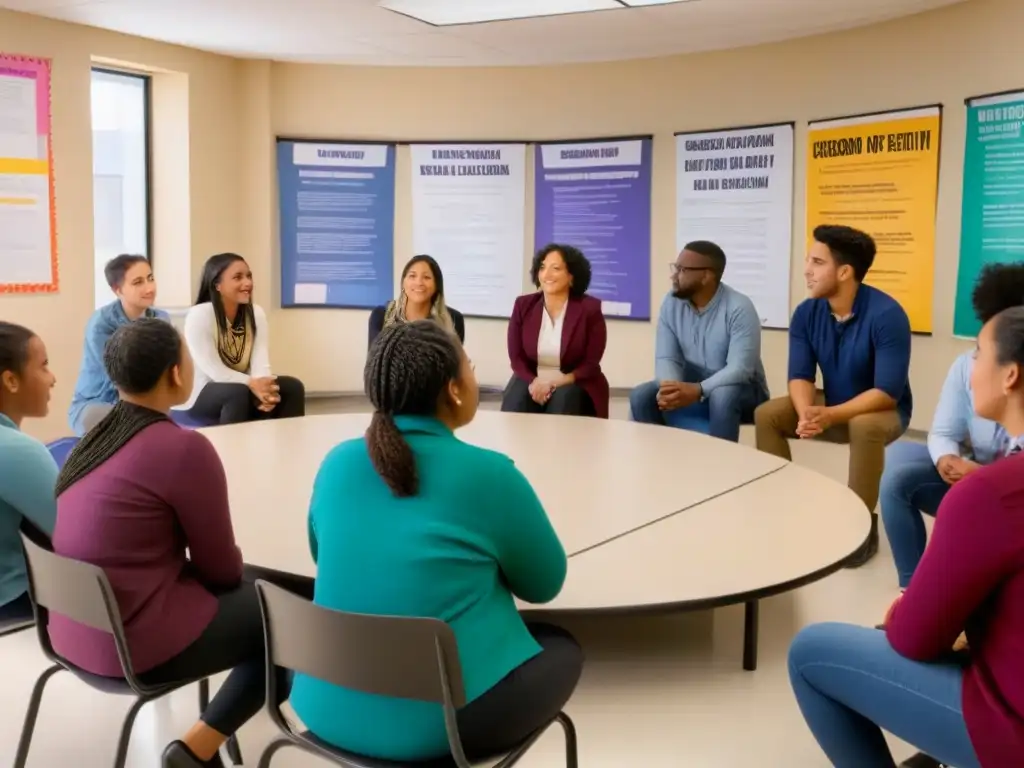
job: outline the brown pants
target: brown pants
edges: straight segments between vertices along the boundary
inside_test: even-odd
[[[846,424],[829,428],[819,438],[833,443],[850,444],[848,485],[873,513],[878,501],[880,481],[884,466],[885,447],[899,438],[905,430],[897,411],[889,410],[856,416]],[[791,462],[792,458],[788,440],[796,437],[798,416],[790,398],[786,396],[762,404],[755,412],[756,446],[760,450]],[[818,391],[815,405],[824,405],[824,395]]]

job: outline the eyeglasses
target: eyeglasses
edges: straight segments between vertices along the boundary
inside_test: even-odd
[[[672,262],[669,266],[672,275],[677,275],[679,272],[688,273],[708,271],[712,271],[712,267],[692,267],[677,265],[679,264]]]

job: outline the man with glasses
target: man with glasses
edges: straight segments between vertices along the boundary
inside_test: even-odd
[[[631,417],[634,421],[702,431],[721,439],[738,442],[741,423],[752,423],[754,410],[770,397],[761,357],[761,323],[753,302],[746,296],[721,282],[726,266],[726,255],[717,244],[706,241],[695,241],[686,245],[672,265],[672,289],[662,302],[656,334],[655,380],[636,387],[630,394]]]

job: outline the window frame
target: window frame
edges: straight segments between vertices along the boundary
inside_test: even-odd
[[[153,217],[152,140],[152,76],[148,73],[97,65],[93,65],[90,69],[90,77],[95,73],[108,75],[141,81],[143,85],[143,113],[144,125],[143,129],[145,192],[146,257],[150,264],[154,263],[153,245],[154,241],[153,224]]]

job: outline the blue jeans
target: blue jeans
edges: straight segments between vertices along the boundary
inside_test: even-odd
[[[885,466],[880,485],[880,502],[882,519],[893,554],[901,588],[906,589],[925,549],[927,536],[921,513],[935,516],[942,500],[950,487],[939,474],[932,460],[926,445],[909,442],[895,442],[886,449]]]
[[[838,623],[825,623],[808,626],[795,637],[789,652],[790,679],[799,707],[815,738],[835,768],[893,768],[895,764],[882,733],[882,728],[937,760],[961,768],[979,768],[979,763],[967,731],[961,705],[963,670],[957,663],[923,663],[906,659],[892,649],[883,631]]]
[[[739,439],[741,423],[752,423],[754,411],[766,398],[755,383],[719,387],[710,392],[704,402],[696,403],[688,407],[669,411],[660,410],[657,403],[657,396],[660,386],[656,380],[636,386],[630,393],[631,418],[636,422],[661,425],[704,432],[718,438],[735,442]]]

